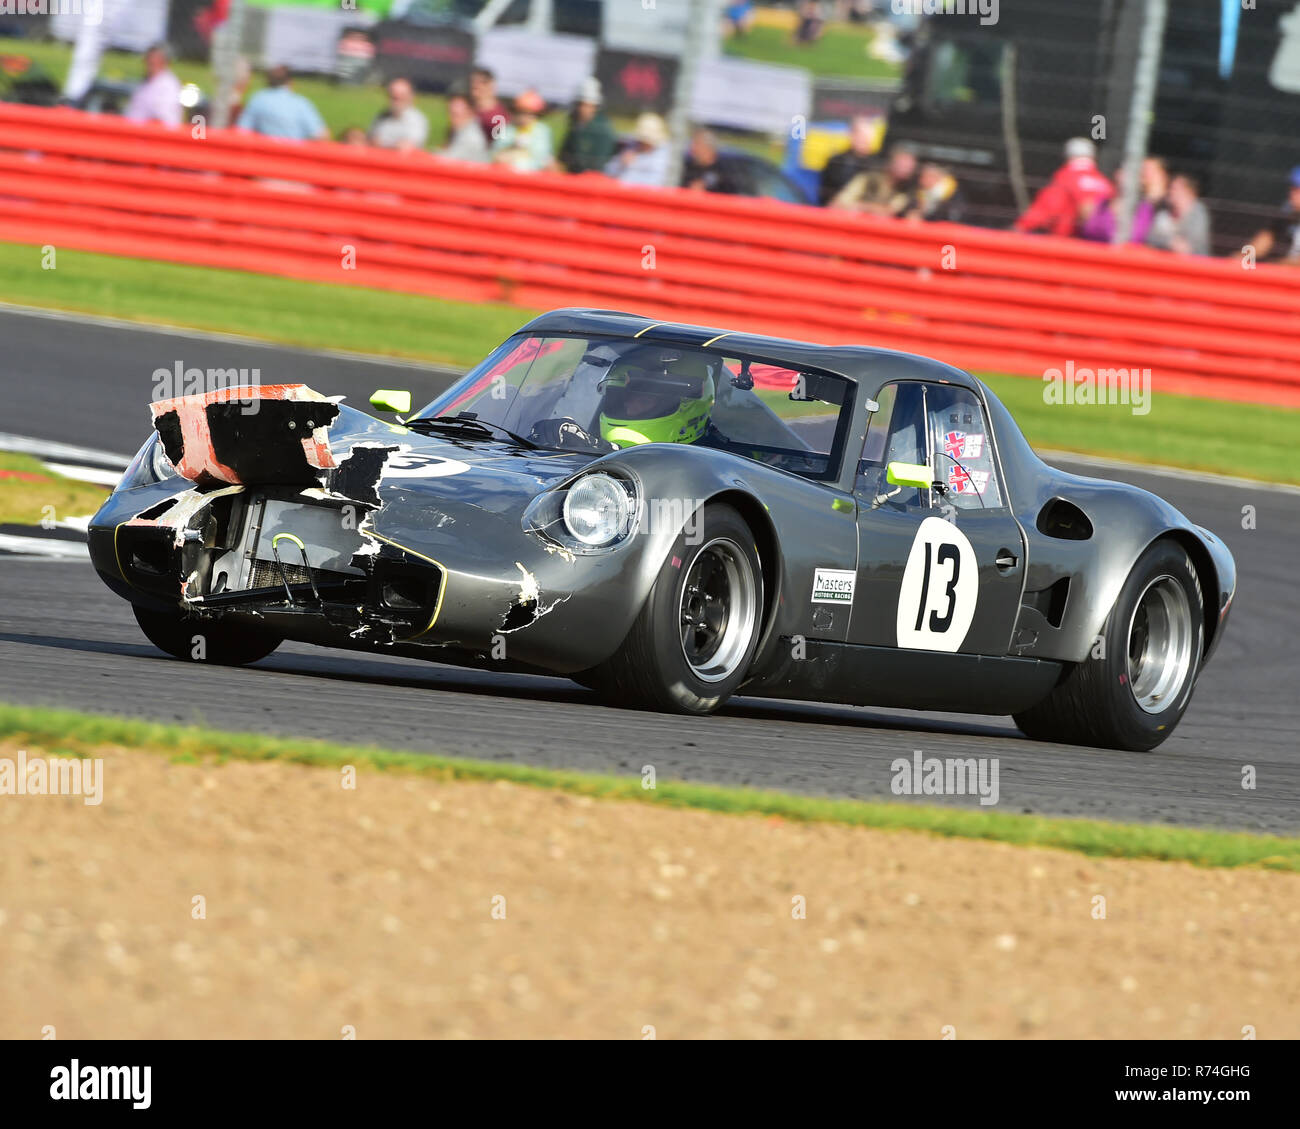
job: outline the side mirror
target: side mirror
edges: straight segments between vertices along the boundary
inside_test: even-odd
[[[410,412],[412,407],[411,392],[404,390],[391,390],[381,389],[374,392],[370,397],[370,404],[378,409],[404,415]]]
[[[896,461],[887,464],[887,480],[891,485],[929,489],[933,487],[934,479],[933,471],[930,466],[923,464],[912,464]]]

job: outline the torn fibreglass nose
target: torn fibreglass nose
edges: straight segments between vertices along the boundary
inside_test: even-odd
[[[152,405],[153,421],[168,457],[179,473],[204,488],[226,485],[271,483],[304,486],[319,485],[321,474],[338,466],[329,444],[328,427],[339,416],[338,404],[302,384],[228,388],[156,402]]]

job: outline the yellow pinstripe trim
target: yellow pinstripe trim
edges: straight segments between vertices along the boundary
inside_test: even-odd
[[[724,337],[731,335],[732,331],[727,331],[716,336],[712,339],[704,343],[702,347],[707,347],[711,346]]]
[[[122,579],[131,588],[136,588],[127,575],[121,563],[118,545],[118,534],[122,526],[127,522],[117,523],[114,530],[113,542],[115,561]]]
[[[634,335],[635,338],[639,338],[645,333],[665,323],[654,323],[645,327]]]
[[[432,558],[418,552],[373,531],[366,531],[366,535],[371,536],[375,538],[438,567],[441,573],[440,587],[431,617],[427,625],[417,633],[404,639],[406,641],[417,639],[432,629],[436,622],[440,613],[447,583],[448,570],[439,562]]]

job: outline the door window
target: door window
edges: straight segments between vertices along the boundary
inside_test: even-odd
[[[1003,504],[988,428],[980,402],[970,390],[953,385],[931,384],[926,386],[926,406],[932,467],[936,483],[945,487],[944,499],[960,509],[1000,509]]]
[[[926,441],[924,426],[924,392],[921,383],[886,384],[876,396],[880,409],[871,416],[857,479],[857,493],[869,507],[905,511],[918,511],[930,508],[929,492],[913,487],[902,487],[888,483],[886,471],[889,462],[927,465]]]

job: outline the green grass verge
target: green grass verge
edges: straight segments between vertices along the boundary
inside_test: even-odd
[[[1221,401],[1153,392],[1150,414],[1136,417],[1126,406],[1066,406],[1045,404],[1041,379],[993,374],[980,374],[1005,404],[1035,447],[1123,458],[1138,463],[1173,466],[1281,483],[1300,484],[1300,469],[1293,458],[1294,436],[1300,424],[1300,411],[1268,405]]]
[[[112,316],[132,320],[236,333],[287,344],[394,356],[468,368],[538,311],[508,305],[472,304],[369,289],[59,249],[56,270],[42,271],[39,247],[0,243],[0,301]],[[1033,445],[1299,485],[1300,467],[1290,455],[1300,424],[1300,410],[1155,393],[1150,413],[1140,417],[1124,406],[1059,406],[1044,403],[1041,379],[982,373],[1005,402]]]
[[[39,746],[54,753],[86,757],[107,744],[167,755],[183,764],[230,760],[283,762],[334,768],[348,764],[388,771],[414,772],[447,781],[504,781],[601,799],[643,802],[659,806],[891,830],[912,830],[945,836],[1069,850],[1093,856],[1184,862],[1207,867],[1251,867],[1300,872],[1300,839],[1181,828],[1114,824],[1096,821],[822,798],[661,780],[653,791],[642,788],[640,777],[617,777],[343,745],[313,740],[293,740],[38,708],[0,705],[0,737]]]
[[[47,470],[39,460],[32,456],[0,451],[0,471],[39,476],[37,481],[0,475],[0,524],[35,526],[48,517],[60,520],[93,514],[103,504],[108,492],[105,488],[67,478]]]
[[[774,26],[755,26],[745,36],[733,36],[725,41],[724,50],[727,55],[764,62],[805,68],[817,76],[869,79],[897,79],[901,73],[900,65],[872,58],[867,52],[874,33],[865,27],[851,24],[830,24],[817,42],[807,45],[793,43],[790,29]]]
[[[41,248],[0,242],[0,300],[144,322],[236,333],[292,345],[412,358],[468,368],[529,319],[533,312],[514,306],[449,302],[413,295],[240,272],[58,249],[55,270],[41,270]]]

